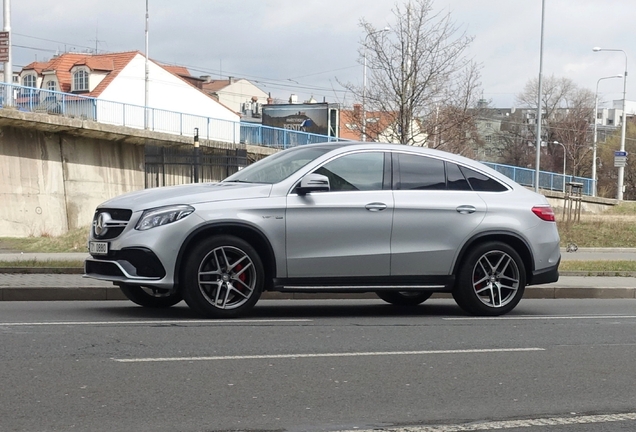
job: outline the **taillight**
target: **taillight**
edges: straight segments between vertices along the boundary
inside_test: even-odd
[[[532,208],[532,212],[544,221],[555,222],[555,215],[553,210],[550,205],[546,205],[544,206],[535,206]]]

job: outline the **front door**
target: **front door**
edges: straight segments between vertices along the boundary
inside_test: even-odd
[[[365,151],[342,155],[329,161],[313,172],[329,177],[331,191],[312,193],[302,196],[293,191],[287,198],[286,225],[287,264],[288,278],[314,277],[387,276],[390,271],[390,243],[393,212],[393,193],[384,181],[385,157],[382,151]]]

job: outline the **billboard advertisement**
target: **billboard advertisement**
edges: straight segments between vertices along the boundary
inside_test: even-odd
[[[295,131],[330,136],[337,136],[337,126],[332,119],[338,117],[332,114],[337,114],[337,105],[325,103],[311,103],[309,104],[268,104],[262,106],[262,122],[263,126],[267,126],[285,129]]]

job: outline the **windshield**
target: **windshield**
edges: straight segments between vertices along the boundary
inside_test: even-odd
[[[224,182],[237,182],[273,184],[282,181],[318,157],[332,150],[332,148],[318,147],[297,147],[292,150],[284,151],[274,154],[254,163],[225,179]]]

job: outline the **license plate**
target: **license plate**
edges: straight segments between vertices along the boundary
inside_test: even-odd
[[[90,241],[89,244],[89,253],[93,255],[107,255],[108,253],[109,247],[109,243],[108,242],[104,242]]]

